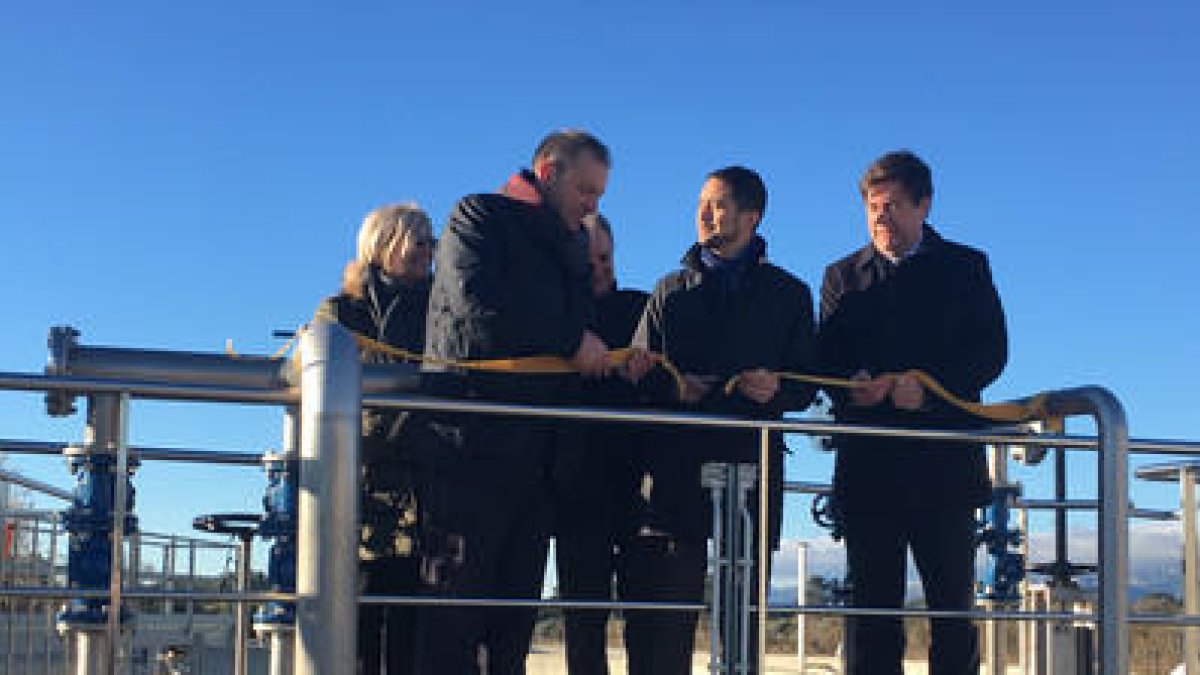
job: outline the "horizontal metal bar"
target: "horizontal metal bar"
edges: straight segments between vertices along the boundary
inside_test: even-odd
[[[1135,474],[1138,479],[1156,482],[1178,482],[1181,474],[1186,471],[1195,475],[1200,472],[1200,458],[1190,460],[1182,460],[1143,466],[1136,469]]]
[[[246,465],[260,465],[262,461],[262,454],[231,451],[218,451],[175,448],[138,447],[129,449],[131,457],[140,460],[145,460]],[[74,445],[65,442],[0,439],[0,452],[19,454],[59,455],[65,447]]]
[[[1036,435],[988,430],[942,430],[844,424],[828,421],[804,420],[751,420],[670,412],[629,411],[576,407],[549,407],[434,398],[408,394],[364,394],[363,405],[418,410],[480,414],[514,414],[529,417],[591,421],[755,429],[766,428],[777,431],[821,436],[848,435],[902,437],[938,441],[969,441],[983,443],[1094,450],[1098,440],[1093,436],[1067,435]],[[109,393],[126,392],[136,398],[260,404],[294,404],[299,401],[296,388],[263,389],[195,384],[150,382],[126,379],[106,379],[22,374],[0,372],[0,389],[35,391],[57,391]],[[1129,450],[1140,453],[1200,454],[1200,443],[1177,441],[1132,439]],[[373,367],[392,368],[386,364],[367,364],[364,374]]]
[[[5,482],[21,486],[39,493],[60,499],[66,501],[73,501],[73,495],[70,491],[62,489],[35,479],[24,476],[18,473],[2,469],[0,469],[0,482]]]
[[[78,394],[89,393],[128,393],[134,398],[253,404],[297,404],[299,396],[295,388],[281,389],[266,389],[174,383],[161,383],[122,379],[82,378],[69,376],[34,375],[0,372],[0,389],[31,391],[65,391]]]
[[[1089,613],[1080,614],[1064,612],[1035,612],[1000,610],[975,610],[963,611],[935,610],[912,608],[862,608],[827,605],[769,605],[768,614],[787,614],[861,616],[889,616],[935,618],[965,618],[985,620],[1017,621],[1024,620],[1065,621],[1093,623],[1097,622],[1097,615]]]
[[[225,386],[245,388],[283,388],[288,385],[287,376],[289,360],[250,355],[234,356],[223,354],[97,346],[72,345],[67,355],[65,371],[54,374],[88,378],[109,379],[126,378],[148,382],[202,384],[210,386]]]
[[[826,483],[807,482],[795,481],[783,481],[783,491],[786,493],[823,495],[832,493],[832,486]]]
[[[290,359],[251,355],[232,356],[227,354],[73,345],[67,355],[65,371],[52,374],[101,379],[125,378],[147,382],[174,384],[194,384],[219,387],[225,386],[254,389],[285,389],[297,382],[293,369],[295,365]],[[381,392],[416,391],[420,381],[420,367],[411,363],[363,363],[362,379],[364,391]]]
[[[827,421],[788,420],[756,420],[661,411],[656,412],[577,407],[552,407],[488,402],[476,400],[454,400],[411,395],[385,395],[373,394],[362,397],[364,406],[438,412],[456,412],[493,415],[512,414],[535,418],[566,419],[591,422],[620,422],[700,427],[716,427],[755,430],[766,428],[771,430],[823,436],[834,435],[856,435],[913,438],[937,441],[967,441],[985,443],[1019,444],[1058,447],[1095,447],[1097,440],[1093,437],[1039,436],[1007,434],[970,430],[942,430],[845,424]]]

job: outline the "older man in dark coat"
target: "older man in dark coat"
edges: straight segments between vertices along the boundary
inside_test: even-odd
[[[426,354],[440,359],[467,360],[549,355],[567,358],[581,374],[598,376],[608,372],[607,348],[590,327],[594,310],[582,218],[595,210],[606,185],[610,159],[606,147],[586,132],[568,131],[549,135],[536,149],[531,168],[512,176],[501,193],[465,196],[454,208],[440,240],[428,314]],[[440,415],[433,420],[424,458],[431,468],[424,515],[427,526],[426,575],[435,593],[462,598],[539,598],[549,533],[550,480],[557,427],[551,422],[515,417]],[[485,672],[495,674],[523,673],[535,615],[531,608],[432,607],[426,624],[428,672],[441,674]],[[578,376],[499,373],[429,367],[424,388],[433,395],[545,405],[578,399]]]
[[[923,428],[967,428],[980,423],[926,391],[907,371],[922,369],[962,399],[978,402],[982,389],[999,377],[1008,357],[1004,314],[984,253],[944,239],[926,223],[933,192],[930,168],[913,153],[902,151],[885,154],[870,165],[860,184],[872,243],[826,268],[822,289],[819,349],[825,371],[862,380],[859,389],[831,392],[837,421]],[[967,610],[973,602],[975,508],[987,501],[991,492],[981,445],[858,436],[837,437],[833,502],[845,536],[853,605],[863,607],[901,607],[904,601],[906,554],[911,548],[924,587],[926,603],[932,609]],[[859,675],[901,675],[904,638],[898,618],[861,617],[847,622],[847,673]],[[977,635],[969,620],[934,619],[929,668],[932,675],[977,673],[979,661]]]

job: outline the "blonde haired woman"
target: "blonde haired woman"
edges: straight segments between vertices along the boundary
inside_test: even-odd
[[[323,302],[319,313],[331,317],[354,332],[377,341],[418,353],[423,350],[434,241],[430,218],[416,203],[400,203],[379,207],[367,215],[358,232],[356,258],[345,266],[341,292]],[[360,552],[361,592],[371,595],[411,595],[417,591],[420,567],[413,550],[416,509],[414,469],[404,440],[407,414],[396,410],[364,410],[361,448],[363,493],[361,503]],[[413,674],[415,646],[414,608],[361,605],[359,615],[358,673],[368,675],[384,672],[390,675]],[[376,362],[389,360],[386,356],[366,350],[363,359]]]

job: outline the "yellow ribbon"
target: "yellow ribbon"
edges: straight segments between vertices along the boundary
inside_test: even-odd
[[[387,344],[356,333],[352,333],[360,350],[384,354],[407,362],[424,363],[484,372],[499,372],[529,374],[566,374],[578,372],[568,359],[557,356],[535,356],[469,360],[442,358],[415,352]],[[997,422],[1019,422],[1050,417],[1045,410],[1045,395],[1038,395],[1023,403],[981,403],[965,400],[952,393],[926,372],[919,370],[910,370],[903,374],[914,377],[927,389],[948,403],[972,415]],[[777,372],[781,379],[802,382],[819,386],[852,389],[862,385],[861,381],[850,379],[789,372]],[[665,357],[656,353],[648,352],[656,366],[663,368],[672,378],[681,398],[686,390],[685,380],[678,368]],[[614,368],[623,365],[636,351],[632,348],[621,348],[608,351],[608,364]],[[740,374],[729,378],[724,387],[725,395],[732,395],[740,378]],[[270,358],[282,358],[294,343],[294,336]],[[227,340],[226,352],[235,359],[238,355],[233,349],[232,340]],[[319,310],[316,316],[336,321],[329,311]]]
[[[919,370],[910,370],[903,374],[914,377],[927,389],[948,403],[968,413],[986,419],[999,422],[1018,422],[1046,418],[1045,395],[1038,395],[1023,403],[981,403],[965,400],[952,393],[926,372]],[[782,379],[807,383],[825,387],[854,388],[861,386],[863,382],[851,379],[819,376],[798,373],[780,372],[776,374]],[[733,393],[741,376],[740,374],[729,379],[725,385],[725,392],[728,396]]]

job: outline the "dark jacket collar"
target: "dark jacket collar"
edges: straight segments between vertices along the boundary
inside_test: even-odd
[[[761,236],[756,235],[739,256],[734,260],[724,261],[725,265],[737,267],[741,269],[748,269],[754,265],[766,261],[766,243]],[[701,244],[697,243],[691,246],[682,258],[681,263],[686,269],[695,272],[705,272],[713,269],[712,265],[706,263],[705,250]]]
[[[911,254],[909,258],[922,255],[939,250],[945,246],[945,241],[930,224],[924,224],[922,230],[922,239],[916,251]],[[861,270],[878,263],[894,264],[875,249],[872,243],[868,243],[854,255],[854,266]]]
[[[536,207],[543,205],[543,197],[540,185],[535,175],[529,169],[522,169],[511,176],[500,189],[500,193],[510,198]]]

